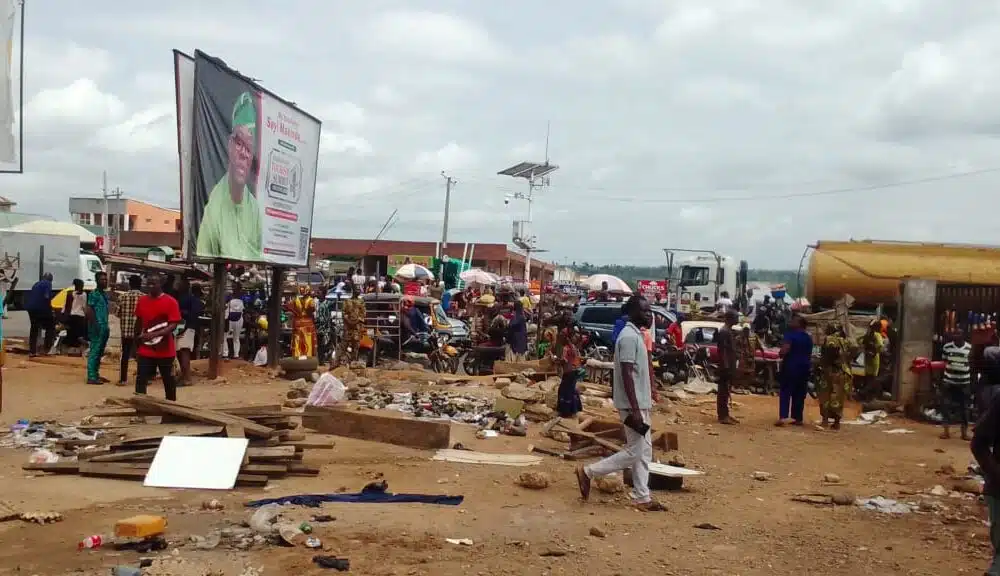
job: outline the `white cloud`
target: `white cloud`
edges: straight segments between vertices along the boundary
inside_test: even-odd
[[[375,103],[381,106],[392,108],[400,106],[406,103],[405,96],[393,86],[388,84],[378,84],[372,91],[372,98]]]
[[[96,81],[104,78],[112,69],[113,64],[110,52],[101,48],[88,47],[72,42],[58,42],[45,37],[38,39],[32,38],[28,44],[25,56],[26,68],[26,88],[32,90],[62,87],[80,78],[90,78]],[[19,63],[15,57],[15,66]]]
[[[343,129],[352,130],[356,130],[364,126],[367,120],[367,115],[365,109],[352,102],[345,101],[332,104],[327,106],[320,112],[318,116],[325,126],[338,126]]]
[[[328,129],[324,129],[321,134],[320,150],[321,154],[336,154],[351,153],[360,156],[367,156],[373,153],[372,145],[363,137],[349,134],[334,132]]]
[[[472,150],[464,147],[454,142],[450,142],[444,146],[434,151],[428,152],[420,152],[412,163],[412,172],[431,172],[464,170],[472,167],[478,160],[478,155]]]
[[[177,128],[174,102],[167,102],[136,112],[122,122],[100,128],[94,139],[94,144],[107,150],[125,153],[134,153],[155,150],[177,153]]]
[[[450,63],[494,63],[504,58],[504,49],[492,39],[488,31],[476,22],[450,14],[425,11],[398,10],[379,14],[362,34],[361,40],[369,49],[412,60],[428,60]]]
[[[125,107],[122,101],[114,95],[102,92],[95,82],[88,78],[81,78],[62,88],[43,90],[28,102],[25,108],[26,124],[34,122],[41,124],[66,123],[90,126],[101,126],[117,120],[124,112]]]

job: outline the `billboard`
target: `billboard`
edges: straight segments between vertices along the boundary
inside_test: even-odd
[[[196,51],[193,59],[175,50],[175,83],[177,92],[178,150],[181,167],[181,197],[185,255],[192,259],[218,259],[292,266],[308,266],[321,122],[228,68],[221,60]]]
[[[0,119],[0,163],[5,165],[16,164],[20,161],[14,135],[15,114],[14,103],[14,79],[12,75],[12,71],[14,56],[13,42],[16,21],[19,10],[19,6],[17,0],[0,0],[0,40],[3,46],[3,61],[0,65]],[[23,56],[23,37],[20,40],[20,50]],[[23,102],[18,102],[18,107],[23,109]],[[22,16],[23,23],[23,6],[21,6]],[[23,68],[20,73],[23,80]],[[23,24],[21,30],[23,36]]]

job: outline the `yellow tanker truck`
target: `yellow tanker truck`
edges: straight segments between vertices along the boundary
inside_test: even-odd
[[[807,271],[806,296],[815,307],[828,307],[845,294],[855,297],[857,307],[874,307],[880,304],[895,305],[898,296],[900,281],[905,278],[922,278],[961,284],[1000,285],[1000,247],[969,245],[867,240],[853,241],[818,241],[813,248]]]

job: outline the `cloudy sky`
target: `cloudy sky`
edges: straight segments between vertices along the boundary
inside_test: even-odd
[[[546,122],[551,122],[550,159],[561,167],[534,202],[534,232],[550,260],[662,264],[664,247],[714,249],[749,261],[753,267],[795,268],[805,245],[820,239],[872,238],[991,243],[996,229],[992,207],[1000,177],[1000,69],[1000,2],[973,0],[842,0],[835,2],[780,0],[568,0],[481,2],[450,0],[285,0],[177,0],[162,2],[28,0],[24,176],[3,176],[2,194],[19,201],[18,210],[68,218],[67,197],[99,194],[102,170],[130,196],[176,207],[179,197],[171,48],[212,53],[324,121],[315,217],[316,236],[372,238],[395,207],[401,215],[388,238],[439,240],[444,200],[443,169],[459,180],[452,197],[450,241],[509,241],[512,220],[525,217],[525,203],[504,198],[526,185],[495,173],[520,160],[544,161]]]

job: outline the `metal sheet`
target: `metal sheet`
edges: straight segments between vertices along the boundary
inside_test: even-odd
[[[162,440],[145,478],[144,485],[149,487],[202,489],[211,490],[228,490],[234,487],[250,440],[242,438],[192,437],[184,436],[166,436]]]

